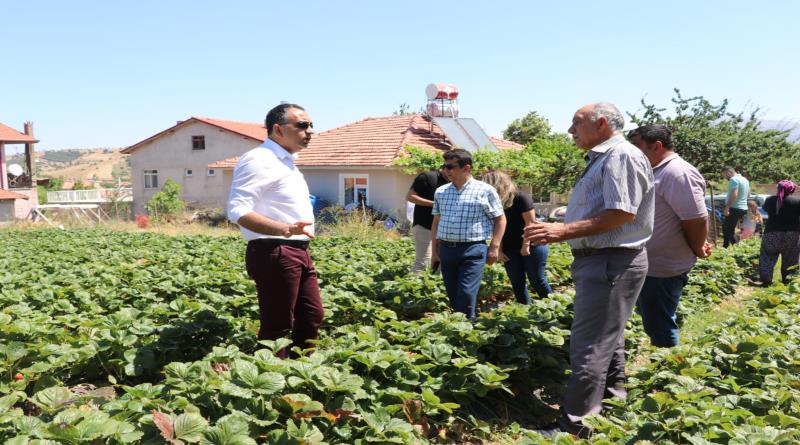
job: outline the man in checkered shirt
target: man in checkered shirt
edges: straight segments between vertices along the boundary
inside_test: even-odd
[[[447,177],[451,182],[438,188],[434,195],[432,234],[432,254],[431,263],[434,270],[440,265],[445,286],[451,306],[455,311],[463,313],[471,320],[475,317],[477,296],[485,264],[492,264],[498,260],[500,243],[506,226],[503,206],[494,187],[471,177],[472,159],[468,150],[456,149],[443,154],[445,162],[443,168]],[[486,240],[491,240],[487,250]]]

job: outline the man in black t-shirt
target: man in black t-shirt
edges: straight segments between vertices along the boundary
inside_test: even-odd
[[[431,253],[431,228],[433,219],[432,212],[434,193],[437,188],[449,182],[440,169],[422,173],[417,176],[407,194],[406,199],[415,205],[414,209],[412,229],[415,242],[415,262],[411,269],[411,273],[418,273],[430,265]]]

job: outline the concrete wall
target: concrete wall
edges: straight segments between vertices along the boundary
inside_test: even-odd
[[[0,200],[0,222],[6,222],[13,221],[15,217],[15,209],[14,200]]]
[[[223,159],[241,155],[262,143],[261,142],[200,122],[192,122],[137,149],[130,155],[133,195],[133,207],[135,215],[145,213],[145,204],[153,195],[161,189],[168,178],[181,185],[182,195],[188,205],[224,208],[231,180],[225,182],[224,171],[217,169],[215,176],[209,178],[207,165]],[[144,170],[158,170],[158,188],[144,189]],[[192,150],[192,136],[205,136],[205,150]],[[191,177],[185,175],[186,168],[194,171]]]
[[[323,169],[304,167],[300,167],[308,185],[310,193],[333,204],[340,204],[339,196],[340,192],[340,174],[368,174],[368,205],[380,210],[385,213],[389,214],[400,220],[404,218],[406,205],[405,196],[414,178],[392,169],[381,168],[349,169]],[[224,181],[224,193],[226,197],[229,192],[232,180],[233,170],[225,170],[222,176]]]
[[[38,193],[36,189],[33,189],[11,189],[10,191],[28,196],[28,200],[22,199],[18,199],[13,201],[15,219],[30,219],[32,209],[38,205]]]
[[[387,213],[399,219],[405,215],[405,209],[406,205],[405,196],[413,180],[413,176],[406,175],[396,170],[387,168],[359,169],[350,168],[346,169],[322,169],[301,167],[309,187],[311,193],[333,204],[340,204],[340,174],[355,174],[368,175],[368,205]]]

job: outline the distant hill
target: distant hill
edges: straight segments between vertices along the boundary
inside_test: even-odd
[[[111,182],[119,179],[124,182],[130,182],[130,168],[127,155],[120,153],[119,149],[103,148],[105,149],[86,149],[52,150],[36,152],[35,165],[36,176],[40,178],[48,178],[63,177],[67,180],[75,181],[92,180],[98,180],[106,182]],[[9,159],[11,161],[20,158],[17,162],[25,161],[19,154]]]
[[[800,122],[785,121],[767,120],[761,120],[760,123],[759,128],[763,129],[790,130],[790,133],[788,137],[789,140],[795,142],[800,143]]]

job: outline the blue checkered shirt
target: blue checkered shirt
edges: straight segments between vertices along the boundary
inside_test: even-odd
[[[434,195],[433,215],[441,215],[437,229],[437,239],[454,242],[461,242],[482,241],[491,239],[494,225],[494,219],[505,214],[502,204],[496,191],[492,186],[471,177],[464,185],[460,191],[451,183],[442,186],[437,189]]]

